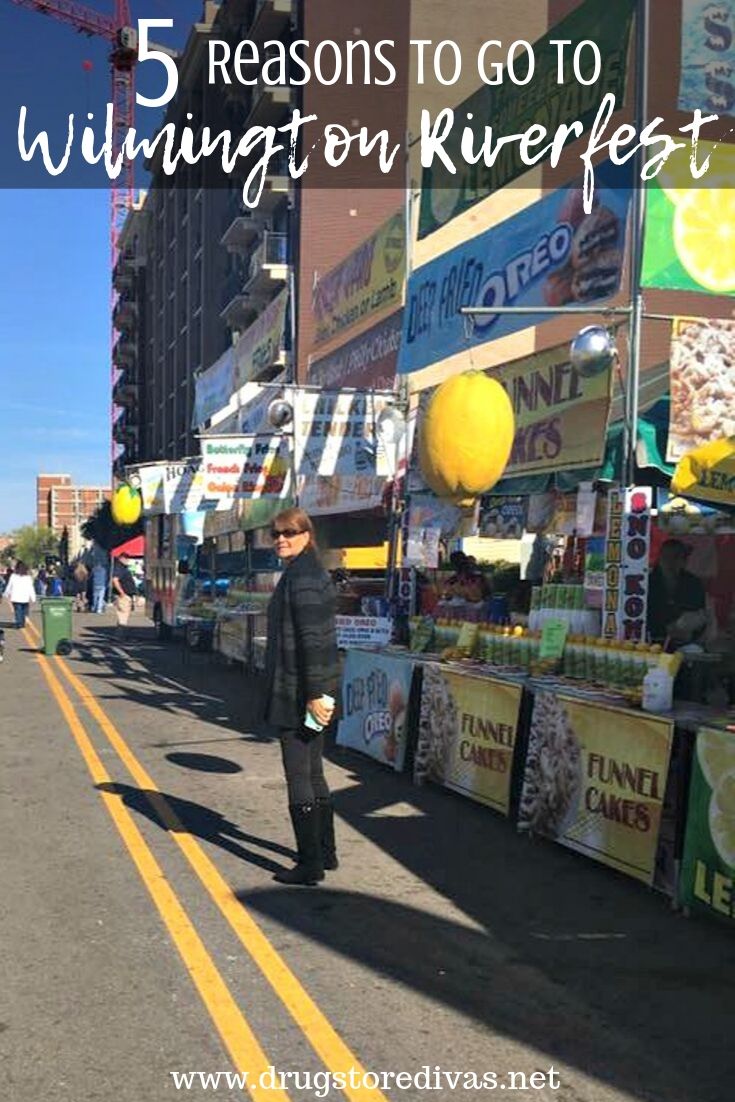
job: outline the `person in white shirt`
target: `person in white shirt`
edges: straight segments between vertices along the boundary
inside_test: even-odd
[[[35,603],[36,597],[32,579],[25,564],[19,560],[15,565],[13,573],[10,577],[4,592],[5,598],[13,605],[15,620],[15,627],[19,629],[24,628],[30,604]]]

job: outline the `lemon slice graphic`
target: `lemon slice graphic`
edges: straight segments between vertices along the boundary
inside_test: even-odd
[[[702,143],[705,148],[700,148],[695,158],[698,173],[707,165],[707,169],[703,176],[695,177],[692,172],[692,149],[689,144],[674,150],[669,156],[655,177],[657,183],[672,202],[676,205],[691,194],[701,194],[702,190],[726,188],[735,170],[735,159],[731,147],[724,145],[710,147],[709,143]]]
[[[697,755],[701,768],[710,787],[714,790],[720,780],[724,779],[725,775],[735,770],[735,736],[726,732],[704,730],[697,737]]]
[[[731,771],[722,778],[710,802],[709,815],[709,823],[711,836],[719,855],[726,864],[735,868],[735,771]]]
[[[674,243],[679,259],[691,277],[704,288],[714,293],[728,293],[735,290],[735,189],[702,189],[685,194],[678,203],[674,219]]]

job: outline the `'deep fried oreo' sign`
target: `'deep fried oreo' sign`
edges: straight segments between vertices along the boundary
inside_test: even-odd
[[[597,171],[596,204],[589,214],[584,212],[582,188],[574,183],[539,200],[520,213],[416,269],[408,281],[399,363],[400,373],[414,372],[473,347],[545,321],[544,315],[505,315],[492,313],[474,316],[469,333],[461,311],[463,307],[556,306],[597,302],[618,292],[623,266],[626,225],[631,197],[632,172],[629,166],[615,166],[606,161]]]

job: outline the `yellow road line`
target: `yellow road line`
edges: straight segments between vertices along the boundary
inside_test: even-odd
[[[63,659],[56,657],[56,662],[67,680],[102,730],[141,789],[157,815],[169,831],[210,896],[326,1067],[332,1072],[348,1076],[352,1068],[360,1079],[364,1071],[361,1064],[276,950],[199,844],[186,830],[152,779],[131,751],[113,723],[88,688],[69,668]],[[354,1102],[387,1102],[386,1096],[378,1089],[365,1086],[350,1086],[349,1078],[343,1092]]]
[[[200,937],[119,795],[102,790],[100,794],[145,885],[184,963],[237,1070],[248,1073],[253,1082],[247,1089],[254,1099],[288,1102],[288,1094],[280,1089],[261,1088],[258,1082],[260,1075],[268,1072],[270,1062],[221,976]],[[95,784],[111,784],[111,779],[95,750],[62,685],[51,670],[49,660],[39,654],[37,660],[49,687],[66,721]],[[26,637],[32,644],[33,638],[26,632]]]

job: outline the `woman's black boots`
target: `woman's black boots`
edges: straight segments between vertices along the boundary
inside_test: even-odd
[[[316,799],[316,806],[318,811],[319,833],[323,868],[328,871],[336,870],[339,866],[336,851],[333,804],[330,797]]]
[[[277,872],[274,877],[277,882],[295,885],[314,885],[324,879],[324,864],[322,858],[322,851],[320,827],[321,819],[320,810],[315,803],[289,805],[289,811],[297,844],[298,860],[294,868]]]

